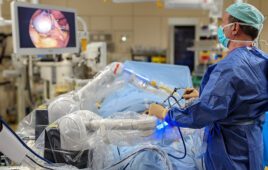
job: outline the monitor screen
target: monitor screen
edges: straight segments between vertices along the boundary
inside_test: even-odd
[[[77,52],[78,50],[77,46],[76,27],[76,14],[74,11],[65,9],[60,9],[53,7],[23,3],[19,2],[15,2],[13,6],[12,15],[13,13],[13,34],[14,49],[15,53],[24,54],[56,54],[68,52]]]

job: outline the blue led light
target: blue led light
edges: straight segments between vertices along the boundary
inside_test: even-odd
[[[168,124],[165,120],[164,122],[162,122],[158,125],[156,127],[157,130],[160,130],[169,125]]]

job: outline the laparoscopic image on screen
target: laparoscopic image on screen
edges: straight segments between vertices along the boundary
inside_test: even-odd
[[[57,10],[53,10],[37,9],[32,16],[30,20],[29,27],[29,34],[32,41],[35,47],[40,48],[62,48],[66,47],[69,41],[70,37],[70,28],[69,24],[67,20],[62,12]]]
[[[75,47],[76,43],[75,34],[75,14],[72,12],[68,12],[52,9],[31,8],[25,7],[18,7],[18,20],[19,30],[20,44],[20,48],[62,48]]]

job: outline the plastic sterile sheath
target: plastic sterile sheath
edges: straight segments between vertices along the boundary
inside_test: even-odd
[[[113,63],[109,65],[92,80],[81,89],[58,97],[46,104],[47,108],[37,109],[20,123],[19,133],[25,139],[29,139],[30,135],[39,139],[27,141],[30,146],[46,159],[54,163],[46,166],[53,167],[70,166],[82,169],[148,169],[152,168],[157,169],[201,169],[200,151],[202,143],[202,130],[182,129],[182,132],[187,150],[187,154],[184,150],[182,139],[177,128],[160,121],[155,118],[144,114],[150,103],[160,103],[168,97],[170,93],[175,87],[184,88],[192,86],[190,72],[187,67],[162,64],[156,64],[137,62],[125,62],[124,64],[120,63]],[[180,97],[184,90],[179,90],[174,97]],[[184,159],[178,159],[185,154]]]

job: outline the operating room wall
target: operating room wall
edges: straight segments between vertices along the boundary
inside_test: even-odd
[[[260,7],[262,11],[265,15],[266,19],[264,26],[263,31],[261,35],[261,39],[263,39],[267,41],[268,43],[268,19],[267,21],[268,15],[268,1],[266,0],[262,0],[260,1],[259,2],[259,9]],[[261,43],[261,46],[264,51],[268,53],[268,44],[267,42],[265,46],[265,43]]]

